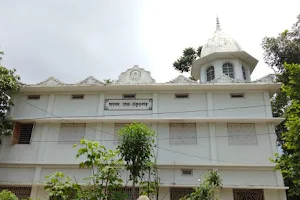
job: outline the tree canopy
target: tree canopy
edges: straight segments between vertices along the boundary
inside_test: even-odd
[[[295,129],[293,124],[291,124],[290,118],[295,114],[297,115],[295,100],[291,94],[293,89],[293,93],[299,94],[300,92],[299,88],[295,87],[295,83],[300,82],[300,78],[295,77],[293,74],[297,73],[297,65],[293,64],[300,64],[300,14],[297,18],[297,22],[292,26],[291,30],[285,30],[276,37],[266,37],[263,39],[262,46],[264,50],[264,59],[268,66],[272,68],[276,74],[277,81],[283,83],[283,87],[276,93],[272,100],[272,111],[274,117],[286,117],[286,121],[285,121],[276,127],[276,132],[278,140],[278,144],[282,147],[283,153],[282,158],[277,157],[278,165],[282,171],[284,178],[285,184],[290,187],[289,192],[289,199],[300,199],[300,194],[294,191],[300,190],[298,185],[299,179],[296,175],[300,170],[300,168],[295,167],[291,168],[288,157],[292,157],[293,159],[298,158],[297,163],[299,163],[300,161],[296,151],[292,150],[295,146],[291,145],[289,140],[289,136],[297,136],[296,132],[300,135],[300,131]],[[292,172],[295,176],[290,176]],[[290,130],[294,128],[294,132]]]
[[[12,130],[12,123],[8,117],[7,118],[7,114],[10,110],[13,105],[13,100],[11,95],[19,90],[20,86],[19,82],[20,78],[19,76],[15,74],[16,70],[15,69],[11,70],[8,69],[0,65],[0,136],[2,135],[6,135],[11,134]],[[1,55],[3,55],[3,52],[0,52],[0,62],[2,58]]]
[[[173,67],[176,68],[174,69],[180,71],[181,73],[185,72],[189,72],[191,70],[192,62],[198,58],[199,58],[201,54],[202,46],[199,46],[196,51],[194,48],[190,47],[184,49],[183,51],[183,55],[173,63]]]

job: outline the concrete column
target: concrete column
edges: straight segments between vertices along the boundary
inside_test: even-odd
[[[100,93],[99,95],[98,110],[98,116],[103,116],[104,114],[104,109],[105,97],[105,93]]]
[[[210,142],[210,146],[211,162],[213,163],[217,163],[217,149],[216,140],[215,127],[215,123],[209,123],[209,130]]]
[[[158,109],[158,94],[159,93],[155,92],[153,94],[153,99],[152,104],[153,108],[152,109],[153,113],[152,118],[156,118],[157,117]]]
[[[265,91],[263,94],[264,100],[265,116],[267,117],[271,117],[269,118],[273,117],[272,112],[270,99],[269,92]]]
[[[212,92],[208,92],[206,93],[207,105],[207,110],[208,108],[207,112],[207,116],[209,117],[213,117],[214,114],[213,109],[214,108],[213,105],[213,101]]]
[[[32,188],[30,196],[30,198],[36,198],[37,196],[38,187],[37,183],[41,182],[40,181],[41,168],[39,165],[37,168],[36,166],[34,177]]]

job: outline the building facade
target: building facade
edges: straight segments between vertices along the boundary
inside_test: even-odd
[[[191,188],[199,184],[198,179],[210,169],[218,170],[223,180],[224,186],[220,194],[222,200],[286,200],[282,174],[274,169],[274,164],[269,160],[277,151],[275,128],[283,119],[273,117],[270,104],[270,98],[282,85],[273,81],[273,76],[269,75],[252,82],[250,76],[258,61],[242,49],[236,41],[224,34],[217,22],[217,28],[213,36],[203,47],[200,58],[192,63],[192,76],[200,80],[196,82],[186,78],[182,75],[166,83],[156,83],[149,72],[142,68],[135,66],[120,74],[119,79],[113,83],[106,85],[92,76],[76,84],[66,84],[52,77],[40,83],[31,85],[23,85],[20,92],[15,95],[15,104],[10,115],[16,123],[12,137],[4,137],[0,146],[0,189],[7,188],[24,197],[37,197],[41,199],[49,199],[42,186],[46,175],[59,171],[79,180],[90,175],[91,170],[78,168],[79,160],[75,158],[76,150],[71,146],[82,138],[98,141],[109,149],[114,149],[117,145],[116,133],[124,124],[136,121],[145,123],[157,133],[156,148],[157,161],[161,183],[159,200],[175,200],[191,191]],[[122,176],[126,183],[128,173],[124,172]]]

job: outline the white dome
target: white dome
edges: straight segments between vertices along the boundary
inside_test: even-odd
[[[225,34],[220,28],[220,26],[217,18],[217,28],[213,35],[211,39],[209,39],[205,45],[203,47],[201,51],[201,58],[210,54],[217,52],[227,52],[242,51],[242,49],[238,43],[233,39]]]

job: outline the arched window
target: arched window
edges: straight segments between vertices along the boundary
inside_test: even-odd
[[[223,74],[224,74],[230,77],[230,78],[234,78],[234,70],[233,65],[229,63],[225,63],[224,65],[223,63]]]
[[[209,66],[211,67],[208,67],[206,71],[207,75],[207,81],[210,81],[215,79],[215,77],[214,66]]]
[[[244,80],[248,79],[247,78],[245,69],[242,65],[242,71]]]

